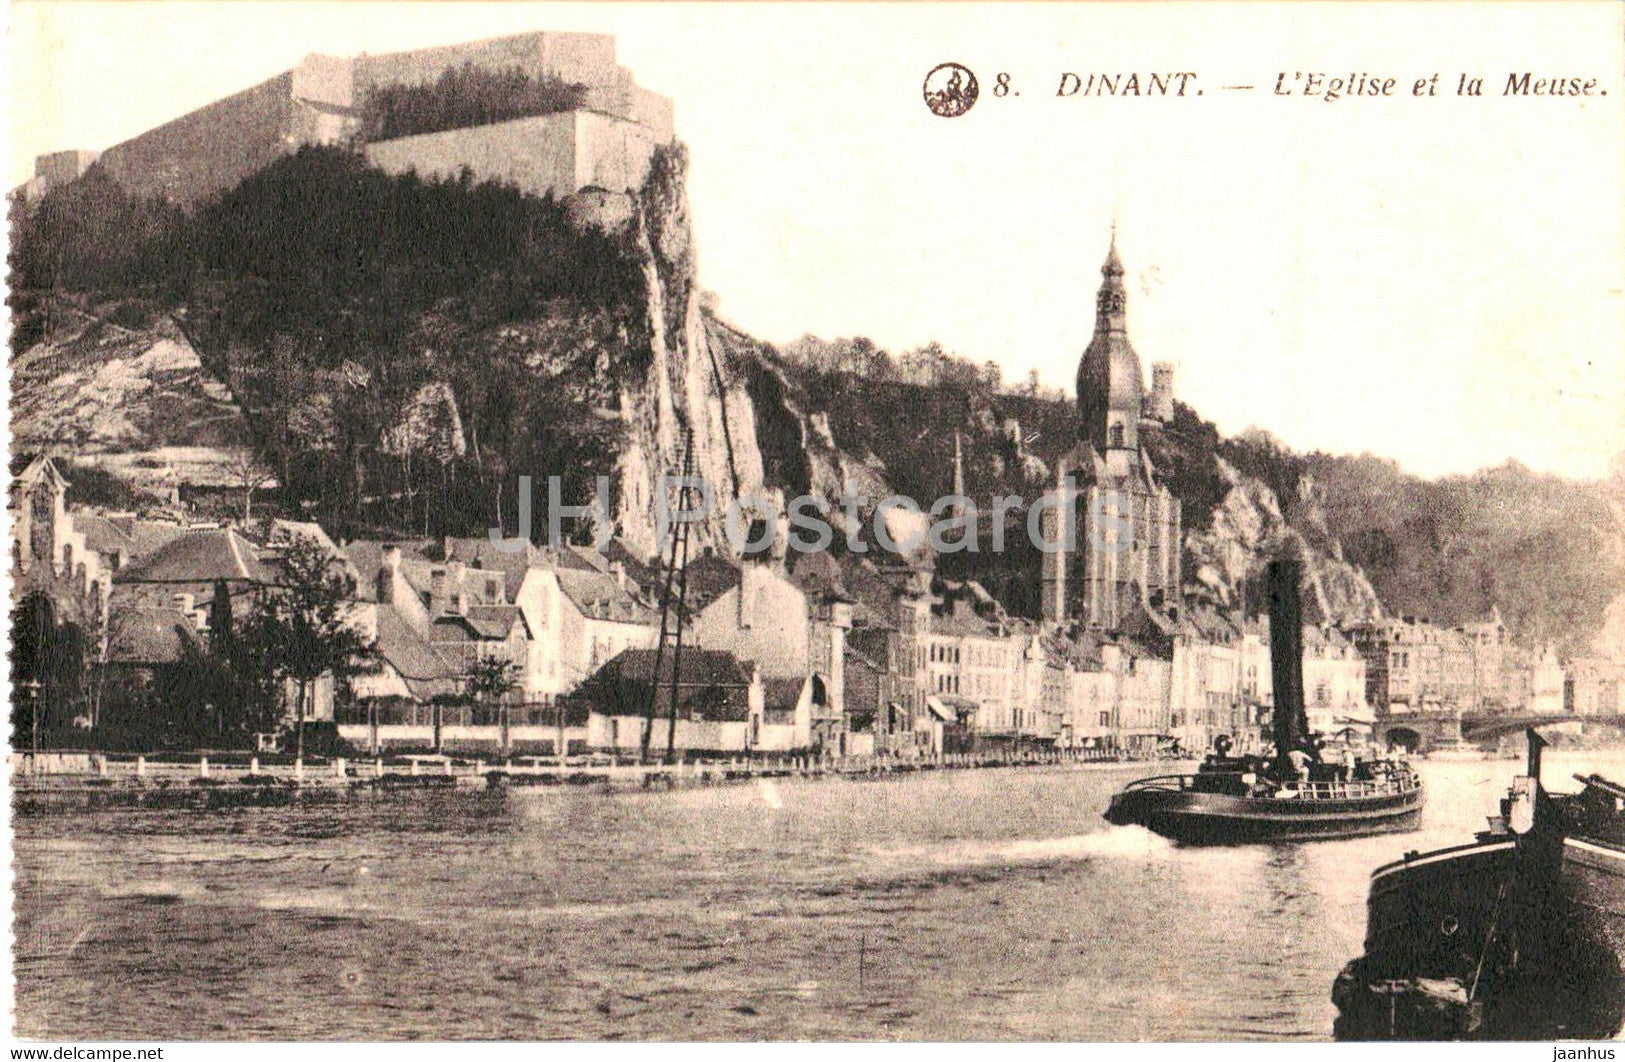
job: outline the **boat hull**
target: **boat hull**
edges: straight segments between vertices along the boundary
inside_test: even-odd
[[[1537,834],[1525,837],[1487,836],[1474,843],[1410,856],[1372,873],[1365,954],[1343,969],[1332,992],[1339,1012],[1333,1035],[1342,1040],[1429,1039],[1533,1040],[1612,1037],[1625,1021],[1625,981],[1621,974],[1625,924],[1625,851],[1576,839]]]
[[[1567,913],[1581,936],[1606,948],[1608,955],[1602,959],[1604,966],[1597,971],[1598,976],[1620,976],[1625,967],[1625,845],[1592,838],[1570,836],[1563,843],[1562,888]]]
[[[1424,802],[1421,788],[1407,791],[1345,800],[1301,800],[1246,797],[1225,794],[1157,789],[1129,789],[1113,797],[1104,818],[1116,825],[1139,825],[1184,844],[1218,845],[1287,842],[1344,838],[1416,829]]]

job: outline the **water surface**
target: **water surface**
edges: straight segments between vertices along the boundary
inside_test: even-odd
[[[727,1038],[1328,1040],[1331,980],[1360,951],[1368,871],[1407,850],[1469,840],[1519,765],[1497,762],[1423,764],[1430,795],[1421,833],[1304,845],[1181,850],[1138,828],[1110,828],[1099,818],[1110,792],[1146,770],[1017,769],[945,772],[862,780],[788,781],[668,793],[608,794],[573,790],[391,795],[337,807],[187,811],[110,810],[15,817],[17,1026],[21,1036],[54,1039]],[[1624,776],[1625,755],[1547,755],[1549,783],[1581,768]]]

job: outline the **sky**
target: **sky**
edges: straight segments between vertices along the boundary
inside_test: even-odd
[[[27,178],[37,152],[107,146],[287,69],[308,53],[380,52],[539,29],[609,32],[638,83],[675,100],[678,134],[691,148],[690,188],[701,277],[730,321],[768,341],[864,335],[896,352],[928,342],[1071,391],[1114,219],[1129,280],[1129,331],[1142,360],[1174,362],[1178,395],[1229,434],[1257,425],[1296,449],[1377,453],[1430,478],[1516,461],[1540,471],[1600,478],[1625,442],[1625,4],[1379,4],[607,4],[320,2],[313,3],[12,2],[10,181]],[[1195,72],[1200,98],[1056,97],[1061,73]],[[922,103],[925,72],[950,59],[977,72],[983,94],[966,116],[938,119]],[[1278,74],[1394,77],[1394,95],[1333,100],[1272,93]],[[1591,98],[1503,97],[1508,73],[1598,81]],[[1482,98],[1456,96],[1459,74],[1484,78]],[[1414,81],[1437,74],[1437,96],[1413,96]],[[993,95],[1001,71],[1015,92]]]

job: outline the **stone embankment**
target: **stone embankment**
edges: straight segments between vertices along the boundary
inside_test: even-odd
[[[498,763],[439,755],[314,759],[246,756],[240,753],[152,757],[87,753],[13,754],[10,759],[14,809],[23,812],[123,807],[168,808],[219,808],[343,802],[386,794],[425,791],[481,791],[497,793],[571,786],[602,790],[670,789],[749,782],[760,779],[863,779],[926,771],[1034,767],[1057,769],[1119,769],[1141,767],[1152,761],[1101,750],[1019,751],[998,750],[922,757],[862,756],[831,758],[808,756],[763,756],[648,764],[611,756],[522,757]]]

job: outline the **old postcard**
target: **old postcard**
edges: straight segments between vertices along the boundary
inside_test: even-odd
[[[9,6],[9,678],[10,1036],[66,1059],[146,1060],[183,1041],[1589,1041],[1615,1038],[1625,1015],[1625,5],[1598,4],[995,4],[21,3]],[[1544,1046],[1554,1057],[1612,1058],[1611,1048]]]

